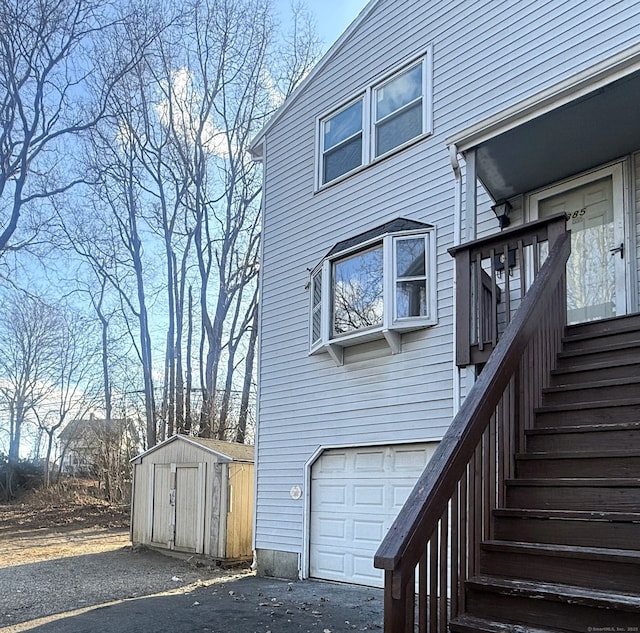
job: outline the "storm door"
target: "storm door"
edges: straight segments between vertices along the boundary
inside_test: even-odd
[[[622,164],[614,166],[531,195],[529,201],[532,218],[543,218],[565,212],[571,235],[571,255],[567,265],[567,323],[572,324],[624,315],[626,311],[624,219],[622,177]]]

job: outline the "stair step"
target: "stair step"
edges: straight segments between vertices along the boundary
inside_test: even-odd
[[[538,479],[518,479],[506,481],[506,506],[513,508],[548,509],[553,510],[593,510],[623,512],[634,512],[640,505],[640,478],[570,478]]]
[[[640,375],[629,377],[603,380],[574,385],[550,387],[543,390],[543,401],[544,405],[552,406],[556,404],[567,404],[572,403],[579,404],[597,401],[601,402],[622,400],[636,396],[640,391]]]
[[[582,363],[610,363],[614,365],[622,359],[630,360],[638,357],[638,353],[640,349],[640,341],[631,341],[609,344],[604,340],[601,346],[596,346],[595,343],[588,347],[582,347],[575,349],[565,345],[557,357],[558,368],[567,368],[576,366]]]
[[[616,591],[640,592],[640,552],[597,547],[504,541],[493,540],[481,543],[480,567],[483,573],[487,575],[565,584]]]
[[[449,623],[449,630],[456,633],[473,633],[477,632],[484,633],[563,633],[560,629],[543,628],[519,625],[474,617],[465,614],[456,618]]]
[[[494,511],[494,533],[496,539],[538,543],[622,549],[636,549],[640,538],[640,513],[624,513],[591,511],[535,510],[501,508]]]
[[[638,397],[630,398],[613,403],[602,403],[598,402],[586,403],[578,406],[574,404],[562,404],[551,407],[544,407],[535,409],[535,427],[552,427],[582,425],[604,425],[624,423],[640,423],[640,393]]]
[[[583,352],[590,353],[594,351],[599,351],[613,346],[630,345],[634,346],[640,344],[640,330],[635,328],[630,328],[591,336],[573,335],[563,338],[562,352]]]
[[[632,423],[582,426],[548,427],[537,427],[525,431],[527,452],[548,452],[609,451],[624,450],[630,446],[640,446],[640,421]]]
[[[620,627],[625,631],[636,630],[640,616],[640,596],[627,593],[588,589],[565,584],[533,582],[486,576],[477,576],[467,581],[467,616],[490,621],[494,620],[523,627],[526,631],[534,627],[545,627],[550,623],[564,631],[576,631],[599,630],[610,631]]]
[[[640,312],[635,314],[627,315],[620,317],[616,317],[567,326],[565,330],[564,341],[591,339],[598,337],[604,337],[619,333],[640,330]]]
[[[560,366],[551,371],[551,386],[577,385],[592,382],[622,378],[636,377],[640,376],[640,359],[637,355],[630,358],[622,359],[614,365],[607,362],[584,362],[576,364]]]
[[[541,452],[516,455],[517,472],[518,477],[529,478],[577,478],[590,477],[595,473],[605,473],[612,477],[623,478],[640,476],[640,447],[638,450],[578,452]]]

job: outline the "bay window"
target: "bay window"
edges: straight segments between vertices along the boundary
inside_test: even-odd
[[[336,246],[311,273],[310,286],[310,353],[329,352],[338,363],[342,363],[342,348],[377,339],[385,339],[394,353],[401,351],[401,333],[432,325],[436,322],[435,279],[435,228],[418,222],[399,219]]]

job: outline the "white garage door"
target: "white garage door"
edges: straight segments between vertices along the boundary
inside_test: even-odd
[[[324,452],[312,467],[310,539],[310,575],[315,578],[383,587],[383,572],[373,567],[373,557],[380,543],[436,448],[436,442],[427,444],[341,449],[333,449]]]

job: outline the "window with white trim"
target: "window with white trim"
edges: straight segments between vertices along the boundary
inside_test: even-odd
[[[363,97],[348,105],[335,114],[322,121],[321,125],[322,143],[322,184],[328,182],[359,167],[363,162]]]
[[[365,88],[362,93],[327,116],[319,118],[318,187],[322,186],[347,175],[389,153],[431,133],[431,88],[432,84],[431,49],[426,55],[377,83]]]
[[[311,273],[310,286],[310,353],[329,352],[337,363],[342,363],[342,348],[375,339],[386,339],[393,353],[401,352],[401,333],[433,325],[436,321],[435,278],[435,227],[421,223],[400,219],[336,245]]]
[[[373,119],[374,135],[374,156],[378,157],[411,140],[422,135],[425,131],[424,108],[425,100],[424,95],[426,87],[425,76],[425,63],[421,62],[395,76],[373,90],[373,97],[374,115]]]

